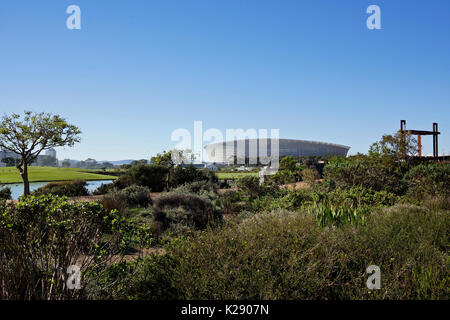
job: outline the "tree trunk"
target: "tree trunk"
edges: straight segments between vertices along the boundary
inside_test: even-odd
[[[26,196],[30,195],[30,186],[28,176],[28,164],[25,160],[23,163],[23,167],[19,168],[20,174],[22,178],[24,186],[24,195]]]

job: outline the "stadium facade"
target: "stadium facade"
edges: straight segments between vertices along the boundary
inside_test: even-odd
[[[267,161],[262,159],[272,159],[277,156],[281,159],[286,156],[300,157],[311,156],[346,156],[350,147],[342,145],[329,143],[303,140],[285,139],[243,139],[238,140],[208,144],[205,148],[209,161],[215,163],[245,163],[255,164]],[[275,150],[279,150],[278,154]]]

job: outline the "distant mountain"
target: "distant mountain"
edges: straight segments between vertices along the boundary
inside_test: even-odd
[[[100,161],[96,161],[98,165],[99,164],[106,162],[110,163],[116,166],[120,166],[125,164],[129,164],[137,160],[129,159],[127,160],[112,161],[104,160]],[[63,161],[69,161],[72,166],[74,166],[81,162],[80,160],[66,159],[60,161],[61,164]],[[83,161],[85,161],[84,159]]]

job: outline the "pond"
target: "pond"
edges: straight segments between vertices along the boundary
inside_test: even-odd
[[[19,184],[10,184],[4,185],[10,188],[12,193],[12,199],[15,200],[19,199],[19,198],[23,193],[23,184],[21,183]],[[112,180],[99,180],[97,181],[87,181],[87,189],[91,192],[92,192],[97,189],[97,188],[103,184],[107,184],[112,182]],[[51,182],[33,182],[31,183],[30,184],[30,191],[32,192],[37,189]]]

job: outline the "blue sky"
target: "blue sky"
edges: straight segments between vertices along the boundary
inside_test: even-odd
[[[450,1],[379,1],[337,1],[213,0],[157,1],[49,0],[35,1],[2,1],[0,8],[0,114],[26,110],[43,111],[61,114],[83,131],[82,142],[75,147],[58,150],[58,158],[110,160],[147,158],[176,144],[170,140],[172,132],[179,127],[193,131],[194,120],[201,120],[205,129],[250,128],[280,129],[280,137],[285,138],[325,141],[351,146],[350,153],[366,152],[371,144],[385,134],[398,130],[400,119],[406,119],[408,128],[431,130],[433,122],[440,122],[440,153],[450,154]],[[66,29],[66,8],[72,4],[79,5],[82,13],[82,30]],[[367,30],[366,25],[366,8],[372,4],[380,5],[382,30]],[[427,136],[423,141],[425,153],[432,154],[432,138]]]

